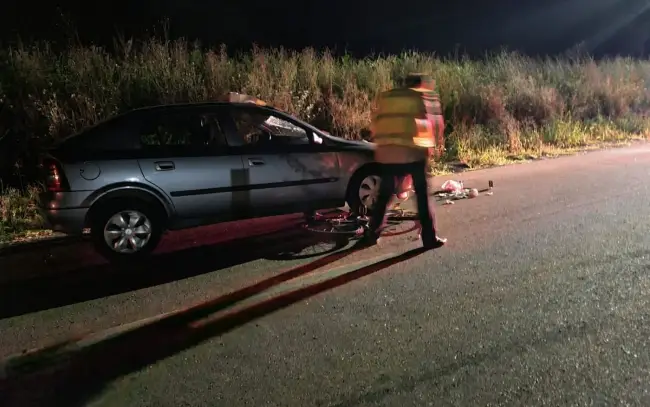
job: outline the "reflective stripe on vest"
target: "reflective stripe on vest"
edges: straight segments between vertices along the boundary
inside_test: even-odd
[[[434,138],[432,137],[433,133],[432,123],[428,119],[415,119],[417,127],[417,135],[412,138],[412,141],[416,146],[421,147],[429,148],[435,146]]]

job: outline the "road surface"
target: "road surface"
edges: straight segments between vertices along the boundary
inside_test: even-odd
[[[83,245],[73,250],[82,259],[70,267],[71,254],[59,248],[45,258],[42,253],[13,259],[12,273],[4,266],[0,304],[0,348],[3,355],[177,310],[176,314],[144,326],[119,340],[107,339],[58,368],[11,382],[4,390],[6,405],[109,406],[479,406],[650,405],[650,204],[650,145],[638,146],[469,173],[453,177],[480,188],[495,180],[494,194],[438,208],[439,229],[450,241],[446,248],[422,253],[414,250],[418,245],[411,233],[385,239],[380,246],[351,254],[325,254],[299,259],[276,255],[296,237],[281,234],[241,243],[209,246],[219,238],[203,229],[167,238],[167,250],[186,249],[164,255],[147,270],[116,271],[97,263]],[[257,232],[274,225],[287,225],[287,221],[266,220]],[[14,269],[24,263],[25,278]],[[229,237],[242,228],[228,226]],[[189,247],[197,241],[206,247]],[[47,261],[47,266],[27,265]]]

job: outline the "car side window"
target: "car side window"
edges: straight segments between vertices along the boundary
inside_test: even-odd
[[[185,113],[164,114],[164,113],[149,118],[143,122],[140,131],[140,142],[143,147],[202,147],[219,145],[224,138],[220,128],[213,116],[207,114]]]
[[[306,145],[312,144],[307,132],[304,128],[294,125],[293,123],[262,110],[248,109],[234,109],[230,111],[235,125],[237,139],[240,145],[269,146]]]
[[[227,144],[226,136],[221,124],[216,115],[206,115],[205,118],[208,122],[210,126],[210,133],[209,137],[208,144],[212,146],[223,147],[227,147],[228,143]]]

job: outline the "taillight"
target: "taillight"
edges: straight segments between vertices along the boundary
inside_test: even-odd
[[[67,183],[59,165],[56,161],[52,160],[48,160],[44,163],[45,171],[46,171],[45,178],[45,184],[48,191],[55,192],[59,192],[64,191],[67,187]]]

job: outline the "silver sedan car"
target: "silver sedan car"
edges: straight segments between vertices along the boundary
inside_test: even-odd
[[[96,249],[110,261],[139,258],[153,252],[164,232],[229,221],[340,207],[347,203],[353,211],[373,207],[379,183],[378,172],[373,160],[374,144],[347,140],[333,136],[281,111],[262,104],[216,102],[208,103],[158,106],[134,110],[111,118],[63,141],[49,152],[42,161],[46,190],[40,197],[41,210],[51,229],[73,235],[89,229]]]

